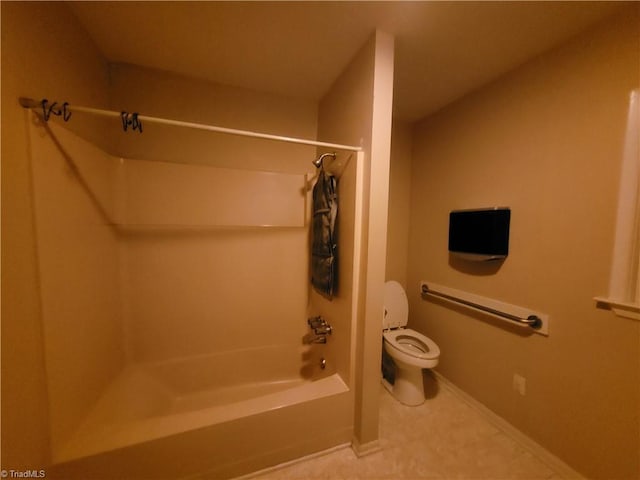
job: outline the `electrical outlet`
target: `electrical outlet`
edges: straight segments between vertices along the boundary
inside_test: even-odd
[[[513,379],[513,389],[523,396],[526,394],[526,379],[522,376],[518,374],[514,374]]]

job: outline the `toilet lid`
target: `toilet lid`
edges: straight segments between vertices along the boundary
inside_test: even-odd
[[[396,281],[389,281],[385,283],[384,296],[384,305],[383,330],[386,329],[406,326],[408,321],[408,302],[406,294],[402,286]]]

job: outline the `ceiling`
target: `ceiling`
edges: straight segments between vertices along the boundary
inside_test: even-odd
[[[68,3],[108,61],[129,63],[173,72],[214,82],[318,101],[376,28],[394,35],[396,44],[394,95],[394,115],[409,122],[420,119],[581,31],[619,9],[622,4],[613,2],[345,2],[266,2],[120,2],[103,1]]]

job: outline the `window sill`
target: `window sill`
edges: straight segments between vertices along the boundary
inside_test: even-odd
[[[598,307],[608,308],[609,309],[619,316],[640,321],[640,304],[620,301],[604,297],[594,297]]]

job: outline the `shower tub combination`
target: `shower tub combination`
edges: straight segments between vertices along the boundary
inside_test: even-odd
[[[294,280],[284,288],[254,292],[250,303],[236,287],[257,270],[261,260],[253,250],[239,250],[256,241],[283,249],[281,237],[261,237],[258,232],[283,232],[296,250],[288,257],[303,258],[309,222],[304,194],[310,183],[305,175],[273,174],[115,158],[56,124],[44,125],[36,120],[30,133],[47,373],[51,435],[51,466],[47,468],[47,478],[84,479],[230,478],[328,449],[350,444],[353,433],[353,380],[358,260],[360,222],[356,221],[362,199],[362,153],[348,157],[342,168],[339,249],[346,260],[339,268],[341,294],[330,302],[311,291],[304,281],[308,266],[289,263],[270,282],[288,275]],[[246,192],[247,182],[263,182],[272,189],[263,191],[270,201],[256,201],[242,212],[232,207],[233,216],[220,219],[221,210],[205,207],[233,202],[228,185],[240,184]],[[302,345],[302,331],[306,331],[306,313],[325,316],[335,329],[327,344]],[[209,277],[229,255],[230,248],[248,264],[236,280]],[[218,300],[241,305],[245,314],[224,315],[210,293],[215,290]],[[264,312],[258,299],[278,294],[275,310]],[[182,197],[166,202],[166,192],[176,192],[176,185],[189,186]],[[256,318],[271,328],[254,336],[256,322],[241,319]],[[122,290],[130,294],[124,302],[125,322],[118,309]],[[221,221],[242,223],[218,230],[209,226]],[[181,337],[187,322],[195,322],[195,332]],[[219,250],[211,250],[212,238],[222,238]],[[258,210],[273,203],[289,207]],[[179,307],[173,302],[172,291],[178,290]],[[183,280],[198,281],[185,290]],[[259,227],[253,216],[260,211]],[[185,345],[200,353],[191,355]],[[186,264],[187,271],[174,270]]]
[[[310,364],[308,360],[319,360],[319,352],[288,346],[274,346],[153,363],[128,366],[105,393],[69,441],[56,453],[56,467],[47,472],[49,477],[122,478],[179,478],[202,475],[218,478],[237,476],[317,451],[349,443],[352,435],[351,393],[339,374],[329,368],[323,370]]]

